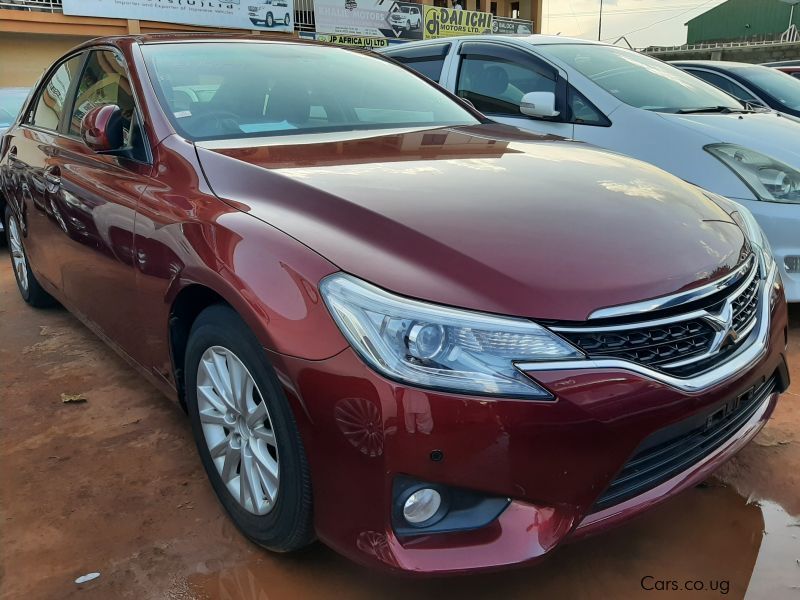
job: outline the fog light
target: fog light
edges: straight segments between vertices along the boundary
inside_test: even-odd
[[[423,488],[411,494],[404,504],[403,509],[403,516],[408,523],[417,525],[431,519],[437,512],[441,505],[441,495],[436,490],[429,488]]]

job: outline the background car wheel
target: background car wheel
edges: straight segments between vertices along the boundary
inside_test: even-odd
[[[290,18],[289,14],[286,14],[284,18],[284,24],[285,26],[289,26],[290,24]]]
[[[21,230],[17,217],[11,212],[10,207],[6,207],[5,219],[7,243],[15,277],[20,294],[25,302],[34,307],[45,307],[54,305],[55,301],[40,285],[33,274],[23,246]]]
[[[249,539],[273,551],[286,552],[302,548],[314,540],[310,473],[301,439],[289,405],[276,376],[254,334],[231,308],[218,304],[203,311],[193,325],[186,349],[186,400],[193,433],[203,465],[218,498],[235,523]]]
[[[274,25],[274,19],[272,14],[268,13],[266,17],[265,24],[268,27],[273,27]]]

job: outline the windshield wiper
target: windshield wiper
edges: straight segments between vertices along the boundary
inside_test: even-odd
[[[675,114],[687,114],[710,113],[719,113],[724,114],[735,113],[752,112],[745,109],[726,106],[707,106],[709,107],[686,108],[677,110]]]

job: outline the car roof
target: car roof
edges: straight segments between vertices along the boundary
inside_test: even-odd
[[[675,65],[692,66],[705,67],[720,70],[724,70],[729,67],[741,68],[756,67],[761,67],[762,65],[748,63],[728,61],[696,60],[676,60],[669,63]]]
[[[184,43],[237,41],[246,42],[297,44],[329,45],[312,40],[290,37],[284,34],[264,34],[242,33],[180,32],[166,32],[164,33],[154,33],[116,36],[109,36],[94,38],[76,46],[75,50],[101,45],[122,46],[132,44]]]
[[[490,39],[496,41],[501,40],[512,40],[526,44],[533,45],[577,44],[590,45],[600,45],[609,46],[610,44],[596,41],[555,35],[533,34],[515,34],[509,35],[505,34],[503,35],[483,35],[478,39]],[[459,36],[460,39],[471,40],[476,40],[476,36]]]
[[[518,45],[544,45],[567,44],[599,45],[610,46],[610,44],[589,40],[561,36],[537,34],[487,34],[483,35],[473,35],[451,36],[428,40],[421,40],[409,42],[400,45],[390,46],[389,49],[396,49],[410,45],[433,44],[446,42],[455,40],[466,41],[502,41],[511,42]]]
[[[763,66],[776,67],[800,67],[800,60],[785,60],[783,61],[779,61],[762,63]]]

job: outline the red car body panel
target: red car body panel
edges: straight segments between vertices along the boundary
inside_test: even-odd
[[[774,407],[775,394],[752,421],[711,457],[643,495],[596,514],[592,506],[642,440],[657,430],[713,407],[775,372],[783,364],[787,321],[783,293],[777,293],[765,352],[755,365],[702,393],[687,393],[624,369],[538,371],[530,375],[554,394],[555,402],[507,400],[427,391],[387,380],[368,367],[347,344],[320,297],[318,283],[340,269],[407,296],[491,313],[582,322],[593,310],[693,289],[727,274],[740,262],[746,239],[727,213],[696,189],[648,165],[572,142],[531,136],[500,126],[363,134],[333,142],[194,144],[175,134],[153,91],[138,44],[187,38],[141,36],[86,43],[117,47],[124,55],[144,119],[153,162],[139,165],[91,152],[80,140],[21,126],[11,128],[0,157],[3,193],[22,223],[26,251],[40,283],[174,399],[180,398],[180,365],[174,361],[178,341],[170,319],[181,304],[223,299],[243,317],[261,342],[291,404],[311,466],[316,530],[321,540],[358,562],[389,569],[434,573],[497,567],[539,559],[558,543],[603,529],[698,481],[752,437]],[[482,529],[401,539],[394,534],[389,516],[395,473],[514,499],[500,517]],[[48,174],[61,177],[61,189],[48,189]],[[6,156],[12,146],[25,171]],[[429,459],[434,449],[443,452],[443,461]]]
[[[581,144],[555,139],[523,138],[510,126],[484,126],[387,134],[341,142],[268,145],[211,151],[199,144],[200,162],[216,194],[309,245],[344,270],[386,288],[413,297],[490,312],[548,319],[583,321],[598,308],[652,298],[695,287],[729,272],[739,261],[745,239],[730,217],[697,189],[650,165]],[[660,224],[656,229],[641,227],[642,221]],[[575,171],[582,175],[562,185]],[[502,188],[498,189],[498,174],[502,173]],[[420,193],[408,193],[411,185]]]
[[[298,384],[291,392],[314,476],[314,488],[321,498],[344,498],[348,501],[315,503],[316,528],[320,539],[360,563],[428,573],[440,573],[501,566],[538,559],[561,540],[588,535],[631,517],[699,481],[751,439],[771,414],[777,395],[773,395],[752,427],[746,427],[711,459],[663,484],[663,488],[601,513],[602,520],[594,523],[593,504],[640,442],[654,431],[682,420],[741,392],[763,377],[769,377],[781,365],[788,321],[783,307],[775,307],[768,354],[746,373],[699,394],[687,394],[625,370],[536,372],[535,377],[558,397],[555,403],[509,401],[435,393],[396,384],[377,375],[349,349],[326,361],[307,361],[270,354],[282,378]],[[401,544],[388,525],[392,475],[401,473],[458,487],[468,487],[514,499],[514,511],[506,511],[494,525],[474,531],[415,538],[412,544]],[[429,459],[432,450],[444,451],[444,460],[437,462]],[[368,494],[354,493],[354,488],[373,490]],[[509,529],[513,541],[506,544]]]
[[[793,76],[793,77],[800,78],[800,66],[786,66],[784,67],[775,67],[776,69]]]

